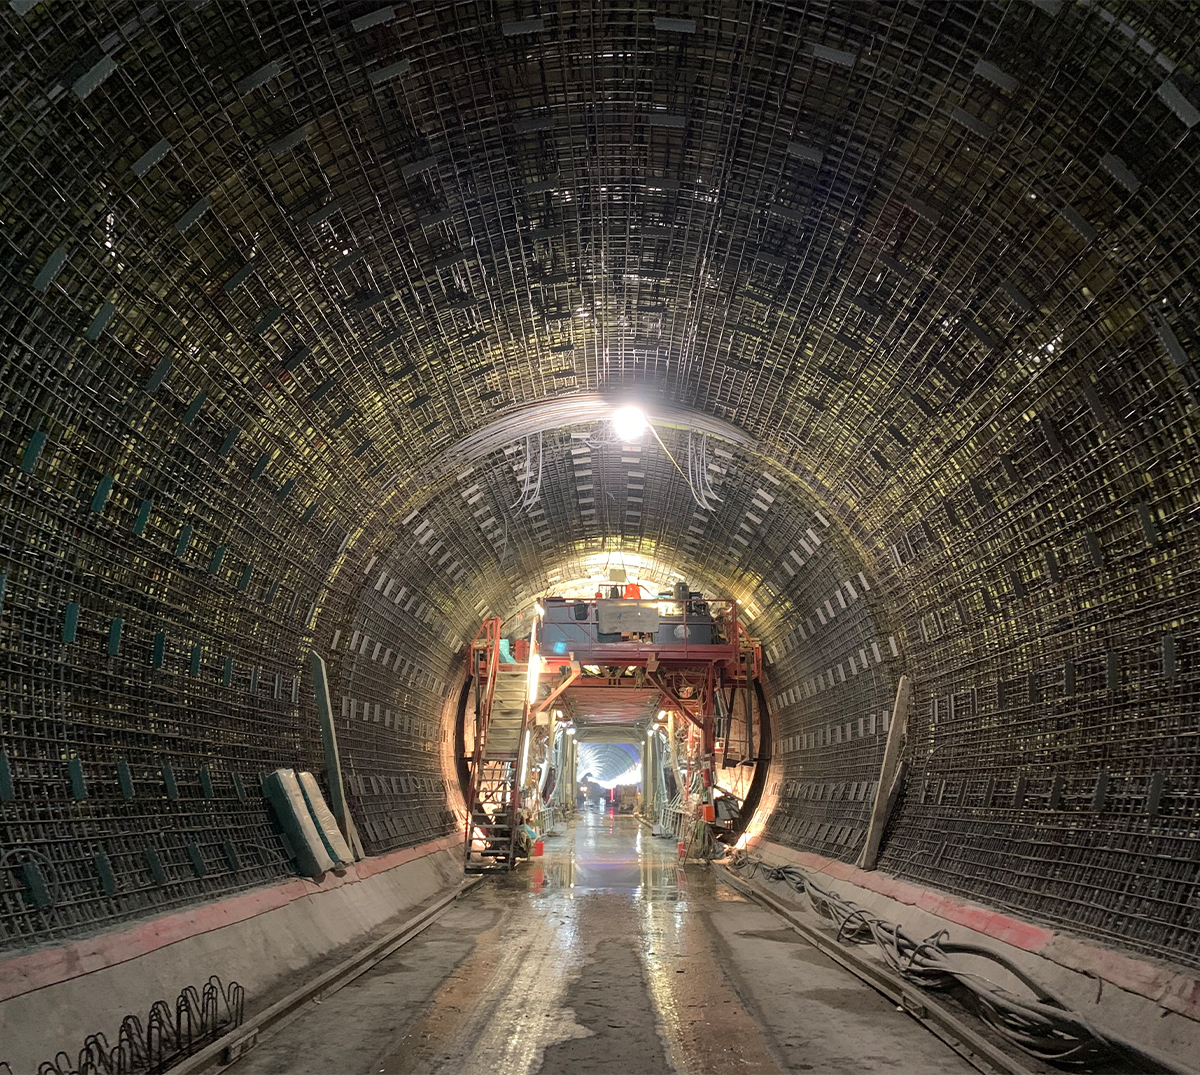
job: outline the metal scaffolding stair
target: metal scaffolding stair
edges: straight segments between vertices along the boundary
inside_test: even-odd
[[[479,683],[477,695],[477,747],[471,762],[470,809],[466,827],[464,866],[468,873],[511,868],[515,861],[517,814],[519,799],[520,754],[527,721],[528,666],[524,664],[503,664],[498,661],[498,624],[492,629],[486,622],[473,646]]]

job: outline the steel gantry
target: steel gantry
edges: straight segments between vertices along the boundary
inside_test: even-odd
[[[713,770],[718,748],[717,723],[719,712],[731,713],[736,691],[748,691],[748,711],[762,674],[762,647],[741,625],[736,600],[705,600],[694,594],[683,600],[642,600],[545,598],[527,641],[519,639],[506,654],[501,643],[499,619],[485,620],[470,649],[476,707],[475,733],[471,752],[465,854],[468,870],[511,866],[515,858],[517,830],[522,821],[520,781],[529,763],[529,728],[551,723],[550,713],[580,697],[614,723],[629,722],[638,702],[647,710],[650,702],[684,720],[699,739],[695,760],[702,779],[702,804],[712,807]]]

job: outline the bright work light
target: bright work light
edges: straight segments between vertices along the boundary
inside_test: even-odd
[[[645,415],[640,408],[630,405],[619,407],[613,411],[611,420],[618,439],[624,442],[632,442],[638,440],[647,428],[648,422]]]

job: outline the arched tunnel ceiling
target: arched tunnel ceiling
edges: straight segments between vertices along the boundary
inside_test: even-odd
[[[830,521],[814,504],[813,495],[741,431],[697,412],[659,406],[645,408],[654,430],[629,443],[617,439],[610,422],[611,404],[602,397],[581,396],[512,412],[445,452],[402,488],[412,497],[392,513],[392,555],[380,558],[380,569],[397,578],[421,573],[431,549],[446,558],[433,573],[445,587],[447,608],[455,591],[464,587],[495,612],[509,615],[569,580],[607,579],[609,567],[626,569],[630,578],[665,587],[682,577],[714,594],[727,594],[741,600],[752,622],[765,615],[771,625],[787,617],[798,572],[821,550]],[[471,627],[482,609],[472,605],[463,610]]]
[[[1197,18],[1186,4],[1077,3],[536,5],[317,3],[63,4],[17,0],[4,7],[2,411],[5,649],[12,716],[5,740],[22,788],[50,787],[70,751],[107,774],[127,745],[226,775],[316,761],[312,700],[300,677],[311,645],[327,653],[356,770],[350,786],[370,850],[402,846],[451,826],[438,751],[464,644],[484,614],[518,609],[560,579],[589,576],[597,554],[635,555],[743,600],[768,648],[781,799],[767,834],[790,845],[852,859],[898,675],[915,673],[911,786],[883,865],[912,878],[1185,961],[1200,959],[1197,929],[1170,925],[1161,897],[1105,925],[1087,917],[1139,870],[1122,855],[1139,845],[1170,861],[1196,842],[1159,798],[1195,790],[1195,749],[1185,743],[1197,609],[1195,401]],[[653,439],[633,451],[610,442],[604,406],[639,398],[678,461],[704,431],[718,505],[705,511]],[[178,896],[117,902],[101,915],[124,917],[199,892],[181,857]],[[268,860],[204,883],[206,893],[257,883],[280,869]],[[82,928],[68,915],[51,925],[14,913],[10,934],[27,939]],[[1059,811],[1100,801],[1116,811],[1094,827],[1068,824]],[[996,870],[999,832],[1026,865]],[[541,483],[530,502],[527,455],[542,458]],[[1064,847],[1054,868],[1036,858],[1045,839]],[[252,829],[242,794],[220,807]],[[1100,776],[1125,790],[1096,800]]]
[[[637,744],[629,744],[580,742],[579,747],[576,778],[581,780],[589,776],[597,782],[609,782],[623,776],[638,765],[640,760],[640,753]]]
[[[1190,114],[1184,94],[1161,74],[1167,55],[1129,41],[1122,74],[1101,13],[1069,8],[1061,17],[1023,5],[733,7],[707,18],[629,9],[527,14],[469,7],[156,9],[93,8],[89,24],[36,6],[14,25],[28,74],[12,100],[30,115],[9,188],[31,230],[22,252],[35,279],[71,299],[59,319],[124,351],[123,367],[172,365],[159,392],[185,411],[223,457],[302,499],[320,492],[343,526],[386,499],[397,474],[489,423],[496,408],[582,390],[633,391],[729,419],[860,512],[886,516],[917,497],[931,503],[1068,416],[1088,383],[1104,402],[1105,354],[1129,348],[1147,353],[1145,393],[1172,393],[1170,332],[1186,284],[1161,230],[1193,196],[1172,179]],[[1122,79],[1158,85],[1112,136],[1095,128],[1121,98]],[[1188,28],[1164,6],[1141,42],[1186,40]],[[1089,47],[1107,62],[1059,72],[1046,61]],[[43,24],[65,51],[55,76],[34,31]],[[69,108],[74,144],[52,120]],[[1155,159],[1141,179],[1127,165]]]

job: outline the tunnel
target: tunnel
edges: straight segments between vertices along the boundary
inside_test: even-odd
[[[1174,0],[605,0],[7,0],[0,60],[0,1072],[285,1071],[1193,1071],[1200,1068],[1200,366],[1197,8]],[[517,723],[493,792],[479,790],[504,703]],[[622,657],[577,659],[571,629],[611,640]]]

